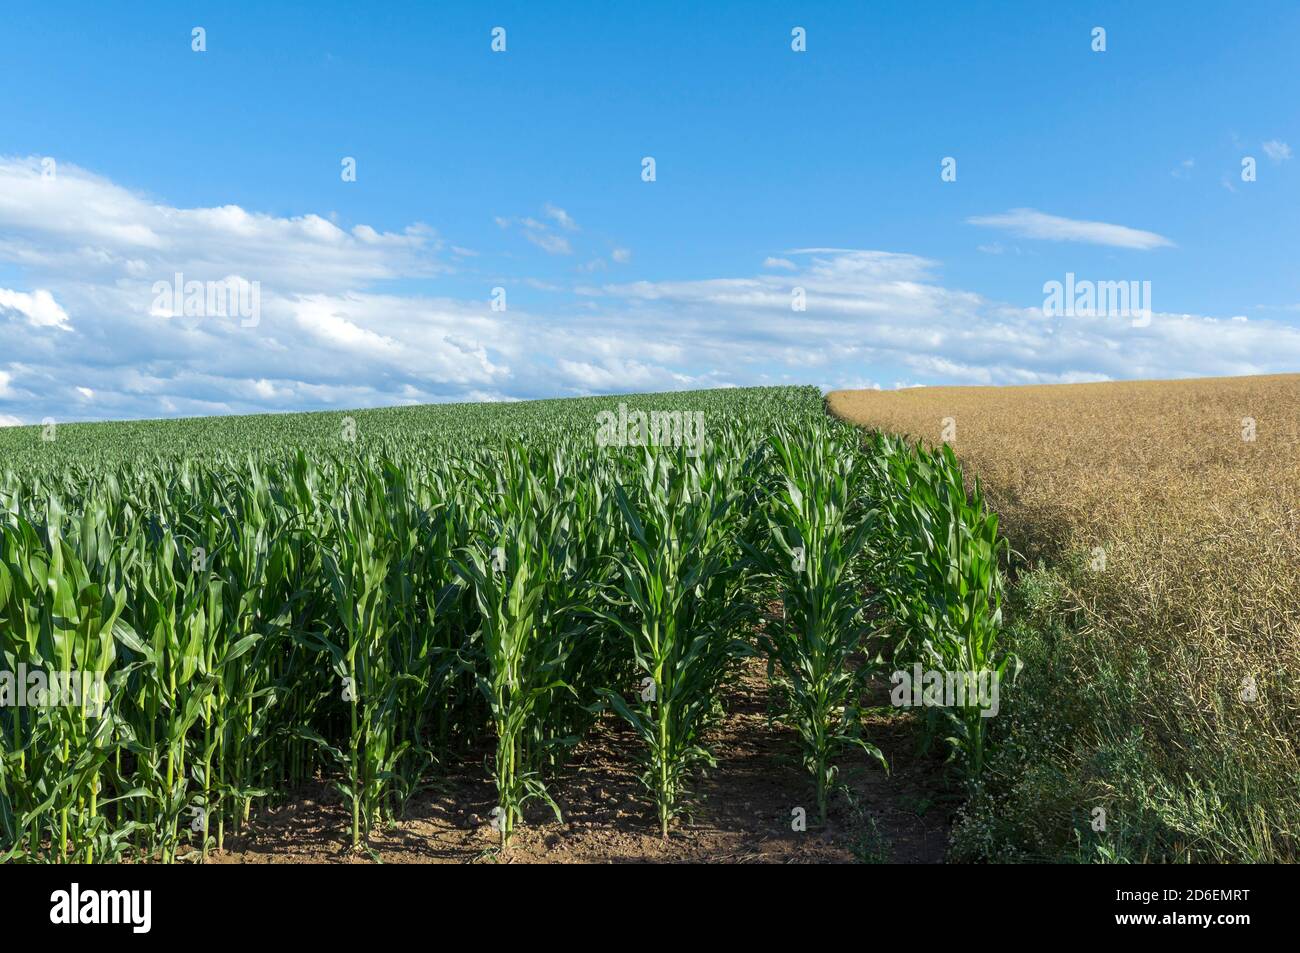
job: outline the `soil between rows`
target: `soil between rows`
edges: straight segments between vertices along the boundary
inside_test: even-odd
[[[859,751],[842,758],[840,776],[852,795],[837,797],[824,830],[818,827],[811,781],[799,765],[793,732],[768,722],[766,665],[750,658],[724,693],[726,713],[708,740],[718,764],[693,785],[698,798],[693,815],[681,818],[664,841],[638,779],[638,741],[622,722],[610,714],[577,746],[569,763],[549,787],[565,819],[560,823],[546,806],[534,803],[506,854],[496,852],[498,836],[487,821],[496,797],[482,760],[449,765],[446,783],[413,799],[403,819],[372,832],[369,853],[350,851],[350,814],[347,804],[326,783],[315,785],[286,804],[258,811],[243,836],[227,837],[225,851],[209,853],[208,862],[217,864],[416,863],[495,861],[520,863],[703,862],[825,863],[859,861],[917,863],[943,862],[953,800],[944,796],[941,759],[919,753],[916,714],[888,709],[886,686],[874,685],[864,731],[880,747],[891,767],[888,774]],[[807,831],[793,830],[794,808],[807,811]]]

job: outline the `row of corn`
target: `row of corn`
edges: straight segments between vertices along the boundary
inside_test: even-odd
[[[962,494],[955,464],[937,467],[957,483],[928,500],[912,448],[878,441],[864,450],[856,433],[825,418],[815,389],[770,388],[619,399],[667,413],[704,413],[706,440],[662,439],[634,422],[614,447],[595,440],[595,415],[615,402],[592,400],[325,415],[64,428],[53,442],[13,430],[0,451],[0,860],[94,861],[199,859],[251,824],[255,807],[325,780],[347,804],[354,847],[460,762],[482,763],[497,789],[492,821],[506,845],[532,802],[561,814],[554,778],[571,750],[601,718],[622,717],[639,738],[646,799],[663,833],[689,804],[693,770],[712,761],[707,742],[728,681],[745,655],[767,657],[778,717],[792,727],[824,818],[838,763],[850,749],[881,757],[859,728],[863,681],[874,674],[872,632],[895,648],[916,643],[938,664],[994,664],[998,549],[977,560],[982,507]],[[917,522],[914,506],[938,506],[930,522],[958,521],[974,535],[954,537],[962,573],[981,565],[992,574],[978,592],[944,603],[944,624],[919,623],[915,593],[948,579],[914,543],[935,529]],[[875,625],[870,607],[884,599],[898,624]],[[909,509],[886,483],[907,478]],[[978,771],[979,742],[962,741]]]

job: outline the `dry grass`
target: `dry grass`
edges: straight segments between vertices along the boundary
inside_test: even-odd
[[[1222,770],[1248,779],[1263,770],[1280,785],[1300,783],[1300,389],[1300,375],[997,388],[968,387],[923,388],[892,392],[842,391],[828,396],[831,411],[859,424],[936,444],[949,417],[957,429],[952,444],[968,473],[980,479],[1014,548],[1030,560],[1074,567],[1065,586],[1070,606],[1098,663],[1131,662],[1137,649],[1152,672],[1148,695],[1135,701],[1132,716],[1148,737],[1155,736],[1170,772],[1222,758]],[[1235,856],[1293,857],[1300,826],[1300,802],[1273,803],[1244,789],[1239,806],[1249,841]],[[1239,699],[1248,679],[1256,680],[1259,699],[1245,706]],[[1228,781],[1215,774],[1210,808]],[[1255,422],[1254,440],[1243,439],[1247,418]],[[1233,855],[1233,848],[1215,848],[1208,856]]]

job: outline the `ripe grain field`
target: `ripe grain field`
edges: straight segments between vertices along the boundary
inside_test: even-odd
[[[1300,839],[1300,415],[1300,375],[1278,376],[1017,387],[946,387],[830,393],[828,408],[846,420],[934,445],[948,440],[970,479],[977,478],[1017,555],[1009,619],[1015,647],[1025,666],[992,772],[957,831],[956,856],[1014,859],[1295,860]],[[1105,830],[1094,830],[1098,808],[1105,812]]]

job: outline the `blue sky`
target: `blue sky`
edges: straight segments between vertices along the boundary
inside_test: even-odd
[[[0,423],[225,413],[793,382],[833,387],[1036,382],[1300,370],[1300,175],[1297,171],[1300,11],[1293,3],[893,4],[130,4],[6,4],[0,46],[7,82],[0,104]],[[1045,317],[1043,284],[1070,274],[1097,281],[1150,281],[1153,320],[1146,327],[1109,315]],[[215,315],[167,314],[151,289],[179,272],[188,280],[258,282],[261,310],[255,327]],[[356,158],[356,182],[341,180],[342,157]],[[940,180],[943,157],[956,159],[957,181]],[[491,30],[506,29],[506,52],[491,51]],[[642,157],[655,157],[656,181],[641,180]],[[806,52],[791,50],[792,28],[806,29]],[[507,310],[490,310],[494,287],[506,288]],[[207,51],[191,50],[192,28],[204,27]],[[1256,181],[1241,180],[1242,158],[1256,159]],[[805,288],[807,311],[791,309],[793,288]],[[1106,29],[1106,52],[1091,49],[1096,26]]]

